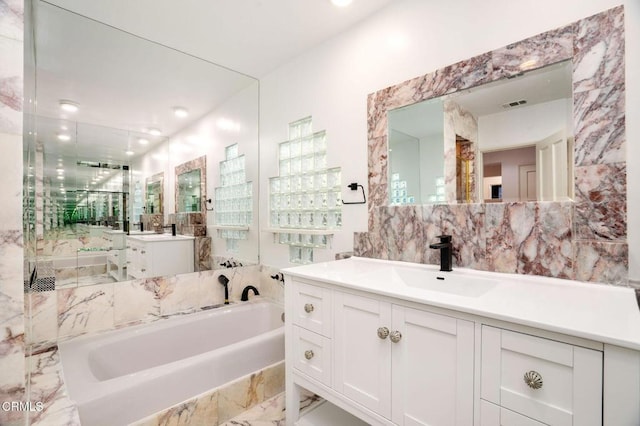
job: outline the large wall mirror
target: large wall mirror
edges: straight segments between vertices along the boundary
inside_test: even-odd
[[[118,281],[118,277],[108,273],[108,259],[114,248],[113,236],[140,232],[140,224],[145,214],[154,214],[165,224],[170,223],[170,214],[176,213],[174,202],[175,188],[184,186],[186,211],[199,211],[205,198],[219,183],[218,176],[194,175],[175,177],[175,166],[195,158],[205,158],[215,164],[224,160],[226,146],[237,143],[242,151],[253,158],[247,163],[256,169],[249,172],[258,176],[258,80],[209,62],[124,32],[43,1],[33,0],[33,40],[27,40],[32,49],[27,56],[34,54],[34,81],[25,83],[35,89],[33,106],[25,109],[25,207],[25,235],[30,236],[24,260],[29,272],[38,264],[38,290]],[[258,263],[257,218],[254,238],[248,239],[244,259]],[[216,239],[216,232],[207,228],[207,234]],[[212,252],[211,256],[225,257],[225,253]]]
[[[570,200],[573,194],[572,64],[568,60],[522,73],[468,89],[388,111],[389,181],[389,205],[454,202],[549,201]],[[455,162],[444,162],[446,146],[455,147]],[[446,192],[445,184],[446,176],[455,176],[455,191]]]

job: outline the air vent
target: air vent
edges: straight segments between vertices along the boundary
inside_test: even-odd
[[[517,100],[519,101],[514,101],[503,104],[502,107],[506,109],[515,107],[526,104],[528,102],[525,100]]]

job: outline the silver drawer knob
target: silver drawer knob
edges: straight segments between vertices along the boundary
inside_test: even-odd
[[[311,360],[314,356],[314,352],[311,350],[306,350],[304,354],[304,355],[307,360]]]
[[[537,372],[532,370],[524,374],[524,380],[527,385],[528,386],[533,389],[538,389],[542,388],[543,384],[543,380],[541,375]]]
[[[305,304],[304,307],[304,309],[306,313],[310,313],[314,311],[314,307],[313,304]]]
[[[379,338],[384,340],[385,339],[389,336],[389,329],[386,327],[381,327],[377,329],[377,334]]]
[[[400,331],[394,331],[390,333],[390,339],[393,343],[397,343],[401,340],[402,336]]]

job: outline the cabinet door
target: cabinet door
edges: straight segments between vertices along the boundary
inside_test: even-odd
[[[390,418],[391,412],[391,345],[388,337],[382,338],[378,337],[378,329],[384,327],[391,329],[391,304],[365,297],[335,292],[334,297],[335,316],[334,321],[334,389],[365,407],[385,417]]]
[[[472,322],[414,309],[394,305],[392,310],[393,322],[393,331],[401,332],[401,339],[393,344],[392,363],[393,388],[392,421],[400,425],[473,425],[474,327]]]
[[[574,426],[594,426],[602,424],[602,353],[597,351],[520,333],[482,326],[481,397],[486,400],[546,424]]]

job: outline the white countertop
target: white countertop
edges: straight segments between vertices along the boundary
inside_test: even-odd
[[[640,351],[640,311],[634,290],[630,288],[527,275],[494,273],[454,267],[454,272],[439,272],[439,266],[353,257],[348,259],[299,266],[281,270],[285,275],[334,284],[342,287],[365,291],[400,299],[506,321],[625,347]],[[429,290],[407,285],[398,276],[443,277],[442,285],[477,281],[478,286],[487,288],[470,297],[439,290]],[[476,283],[462,285],[470,289]]]

